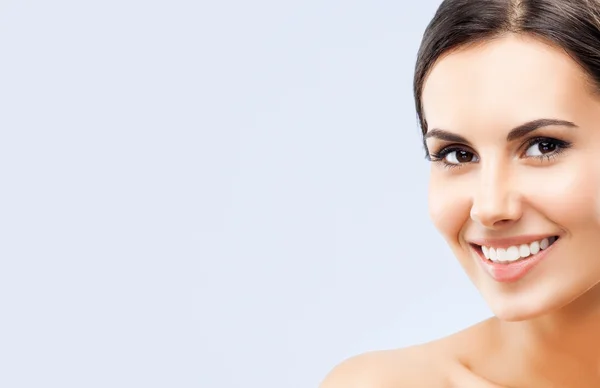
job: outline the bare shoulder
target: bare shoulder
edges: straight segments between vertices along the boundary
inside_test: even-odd
[[[360,355],[347,359],[332,369],[319,388],[416,388],[420,387],[435,388],[474,387],[478,388],[497,387],[471,371],[468,366],[471,358],[484,357],[480,350],[491,345],[485,338],[490,338],[489,322],[483,322],[456,334],[427,343],[401,349],[371,352]]]
[[[440,363],[444,357],[435,346],[425,344],[402,349],[371,352],[349,358],[338,365],[331,371],[322,383],[320,388],[371,388],[388,387],[392,388],[417,387],[442,387],[444,383],[444,377],[443,368]]]

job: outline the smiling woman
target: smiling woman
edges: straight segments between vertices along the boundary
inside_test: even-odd
[[[600,387],[600,377],[600,127],[600,0],[445,0],[424,33],[417,61],[414,85],[415,100],[427,159],[431,161],[429,196],[429,215],[467,274],[496,316],[449,337],[404,349],[370,353],[349,359],[332,370],[322,387],[546,387]]]

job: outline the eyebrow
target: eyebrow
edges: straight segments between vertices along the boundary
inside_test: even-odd
[[[544,127],[551,126],[561,126],[573,128],[578,126],[571,121],[552,119],[536,119],[520,125],[512,129],[508,134],[506,139],[508,143],[525,136],[531,132]],[[470,145],[469,141],[462,136],[443,129],[433,129],[424,134],[424,141],[430,138],[435,138],[446,141],[463,143],[466,145]]]

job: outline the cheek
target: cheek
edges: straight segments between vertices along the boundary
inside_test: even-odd
[[[537,179],[530,179],[527,185],[531,191],[527,197],[531,198],[531,203],[555,222],[568,230],[576,224],[587,223],[600,224],[600,169],[593,163],[587,163],[570,164],[558,169],[554,169],[550,174],[544,174],[543,178],[538,175]]]
[[[463,227],[470,217],[471,202],[471,198],[469,194],[465,189],[469,185],[459,183],[457,178],[447,179],[437,176],[433,171],[429,182],[428,201],[428,205],[429,215],[435,227],[443,236],[450,243],[455,240]]]

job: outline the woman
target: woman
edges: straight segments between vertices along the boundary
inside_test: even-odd
[[[429,201],[431,219],[496,316],[447,338],[400,350],[375,352],[351,358],[335,368],[324,381],[323,388],[376,387],[497,387],[530,388],[600,387],[600,165],[600,0],[444,0],[424,35],[416,66],[414,91],[427,157],[431,162]]]

